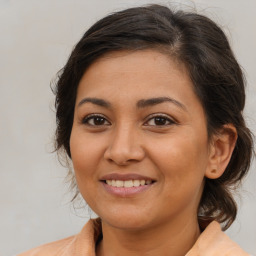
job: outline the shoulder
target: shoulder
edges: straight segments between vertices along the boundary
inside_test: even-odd
[[[36,248],[32,249],[28,251],[17,255],[18,256],[52,256],[65,255],[68,250],[69,250],[71,246],[74,242],[75,238],[75,236],[71,236],[73,237],[70,237],[57,241],[42,245]]]
[[[97,241],[101,235],[101,223],[100,219],[90,219],[86,224],[81,231],[77,235],[66,238],[61,240],[46,244],[17,255],[18,256],[68,256],[72,255],[77,256],[84,255],[82,256],[90,255],[90,256],[94,255],[95,249],[95,245]]]
[[[215,255],[236,256],[249,256],[249,254],[244,251],[240,246],[233,241],[222,231],[219,223],[215,221],[214,221],[212,222],[211,222],[200,236],[192,248],[186,255],[187,256],[206,256]]]

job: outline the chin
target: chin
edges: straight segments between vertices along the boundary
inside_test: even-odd
[[[102,220],[102,221],[111,226],[118,229],[134,230],[134,231],[139,229],[140,230],[145,228],[149,226],[152,221],[148,218],[148,214],[142,211],[132,211],[131,209],[123,210],[119,209],[121,210],[112,211],[107,213],[105,211],[104,214],[98,214],[98,215]]]

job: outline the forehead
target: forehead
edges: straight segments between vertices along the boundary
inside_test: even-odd
[[[77,101],[81,100],[82,97],[104,97],[109,99],[120,98],[124,97],[126,99],[130,98],[136,100],[143,98],[160,96],[158,97],[167,96],[174,97],[178,100],[186,101],[186,98],[197,98],[194,92],[193,84],[184,65],[167,55],[155,50],[143,50],[141,51],[135,51],[131,52],[125,51],[110,53],[98,59],[87,69],[79,83],[77,97]]]
[[[160,74],[165,75],[170,69],[178,71],[181,74],[187,75],[187,70],[184,64],[176,58],[166,54],[162,51],[155,49],[147,49],[143,50],[139,50],[129,51],[126,50],[110,52],[105,54],[96,60],[89,66],[84,75],[89,76],[93,71],[94,75],[98,73],[104,73],[109,71],[112,73],[117,72],[119,76],[120,73],[127,74],[130,72],[135,73],[142,73],[150,71],[152,72],[152,75]]]

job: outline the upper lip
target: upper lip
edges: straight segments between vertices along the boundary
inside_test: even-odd
[[[122,181],[129,180],[150,180],[154,181],[154,179],[150,177],[141,175],[140,174],[130,173],[125,174],[115,173],[112,173],[105,175],[100,178],[100,180],[124,180]]]

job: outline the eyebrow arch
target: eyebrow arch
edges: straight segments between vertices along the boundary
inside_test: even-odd
[[[185,105],[174,99],[169,97],[155,97],[157,98],[142,99],[138,101],[136,105],[138,109],[139,108],[143,108],[147,107],[152,106],[166,102],[170,102],[181,108],[186,111],[187,111]],[[102,107],[109,108],[107,109],[111,108],[111,103],[105,100],[92,97],[94,98],[85,98],[81,100],[78,104],[78,107],[86,103],[91,103]]]
[[[156,97],[158,98],[143,99],[138,101],[136,105],[139,108],[144,108],[146,107],[155,105],[160,104],[166,102],[170,102],[174,104],[180,108],[181,108],[186,111],[187,111],[186,107],[180,102],[172,98],[168,97]]]
[[[107,108],[110,108],[111,106],[111,104],[107,101],[102,99],[96,98],[85,98],[83,99],[78,103],[78,107],[86,103],[90,103],[100,106]]]

